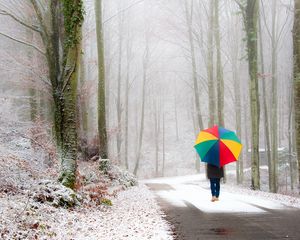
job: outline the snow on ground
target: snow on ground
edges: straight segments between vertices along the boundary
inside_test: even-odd
[[[18,195],[4,198],[0,198],[0,239],[62,239],[91,240],[95,239],[108,240],[119,240],[123,239],[138,240],[142,239],[165,240],[172,240],[170,227],[163,218],[163,214],[157,205],[153,195],[142,183],[140,186],[133,187],[125,191],[119,193],[116,198],[112,199],[113,207],[86,208],[78,207],[72,210],[60,208],[55,208],[46,204],[39,204]]]
[[[276,202],[288,207],[300,208],[300,198],[281,194],[277,193],[273,193],[261,191],[256,191],[236,186],[237,185],[228,185],[226,184],[222,187],[225,191],[233,193],[238,193],[242,195],[247,196],[247,198],[253,197],[258,198],[269,200],[275,203]]]
[[[173,240],[171,226],[164,220],[164,216],[156,202],[153,193],[143,184],[120,191],[114,196],[108,195],[107,198],[112,201],[112,206],[87,202],[72,208],[57,208],[48,203],[35,202],[32,195],[36,186],[43,180],[55,181],[58,176],[57,172],[58,168],[57,163],[51,161],[49,153],[43,149],[32,149],[30,140],[24,135],[28,131],[15,130],[15,126],[4,128],[0,120],[0,239],[7,240],[15,239],[22,240],[26,239],[85,240],[120,240],[124,239],[135,240],[151,239],[156,240]],[[111,185],[116,184],[124,189],[125,181],[129,182],[128,174],[116,174],[110,171],[110,177],[122,177],[122,179],[115,179],[110,184],[97,177],[96,172],[103,177],[99,172],[99,163],[85,162],[78,165],[80,173],[91,186],[98,184],[109,187]]]
[[[255,191],[233,185],[221,184],[221,188],[220,201],[216,202],[211,202],[210,200],[211,196],[209,183],[204,174],[199,174],[195,175],[192,175],[180,177],[162,178],[143,180],[144,183],[157,184],[169,184],[172,188],[172,190],[165,191],[167,190],[158,191],[157,194],[172,204],[176,206],[182,207],[186,206],[186,203],[192,204],[203,212],[215,212],[224,213],[228,212],[233,213],[262,213],[266,212],[265,209],[283,209],[289,207],[293,207],[300,208],[300,198],[293,197],[280,194],[269,193],[260,191]]]

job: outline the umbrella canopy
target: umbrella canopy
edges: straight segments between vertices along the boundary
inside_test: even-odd
[[[234,132],[218,126],[213,126],[215,127],[210,128],[200,131],[195,144],[194,147],[199,155],[202,161],[220,167],[224,166],[224,165],[237,160],[242,149],[242,145],[240,141]]]

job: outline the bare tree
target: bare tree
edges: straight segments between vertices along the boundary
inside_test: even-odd
[[[31,47],[45,57],[48,67],[49,78],[51,83],[55,110],[54,119],[56,141],[61,161],[60,181],[67,186],[73,188],[75,183],[76,173],[77,145],[76,106],[77,83],[78,59],[79,54],[78,47],[80,40],[80,30],[83,19],[83,3],[79,0],[61,2],[57,0],[46,2],[47,7],[42,6],[37,0],[30,0],[37,20],[37,25],[31,24],[21,21],[13,14],[9,14],[12,18],[25,27],[30,29],[38,33],[42,41],[44,50],[32,44],[28,44],[17,39],[11,38],[12,40]]]
[[[130,39],[129,28],[130,30],[129,26],[127,32],[128,33],[127,45],[126,54],[127,58],[126,65],[127,63],[126,70],[126,74],[125,93],[125,107],[124,105],[125,111],[125,120],[124,124],[125,126],[124,137],[125,159],[125,165],[126,169],[129,169],[128,153],[129,137],[128,133],[129,125],[129,103],[130,87],[130,83],[129,83],[131,75],[130,72],[131,70],[130,65],[131,67],[132,53],[132,40]]]
[[[123,13],[120,13],[118,19],[118,65],[117,84],[117,124],[118,128],[117,137],[117,151],[118,161],[121,162],[120,157],[121,159],[121,155],[122,135],[122,123],[121,125],[122,117],[122,113],[123,111],[121,103],[122,101],[121,96],[121,92],[122,72],[122,62],[123,42],[123,33],[124,17]]]
[[[106,108],[105,99],[105,71],[104,48],[103,32],[102,13],[102,0],[96,0],[95,3],[96,28],[97,37],[98,63],[98,122],[99,144],[99,153],[102,158],[108,158],[107,139],[106,119],[106,115],[105,106]]]
[[[293,126],[294,126],[293,122],[294,122],[294,100],[294,91],[293,84],[291,81],[290,85],[291,85],[289,89],[290,90],[289,109],[288,129],[288,147],[289,155],[288,160],[289,164],[290,176],[290,182],[291,190],[294,190],[294,168],[296,168],[296,167],[292,158],[293,137],[292,132],[294,132]]]
[[[192,0],[191,6],[189,6],[187,0],[185,0],[185,13],[186,21],[188,32],[188,36],[190,48],[191,59],[192,71],[193,87],[194,97],[196,112],[197,122],[199,130],[199,129],[203,129],[203,122],[201,114],[201,108],[200,103],[199,92],[200,88],[198,86],[198,82],[196,64],[195,48],[194,43],[192,27],[193,19],[193,2]]]
[[[213,37],[214,17],[214,1],[209,1],[209,9],[208,30],[208,41],[207,39],[208,54],[207,58],[208,64],[208,83],[209,113],[209,124],[208,122],[209,127],[212,127],[215,123],[215,113],[216,109],[215,98],[215,87],[213,74],[214,70],[213,59],[214,52],[213,43]]]
[[[294,23],[293,36],[294,50],[293,54],[294,62],[294,100],[295,118],[296,140],[296,145],[298,164],[298,176],[299,190],[300,188],[300,108],[298,107],[300,103],[300,0],[294,0],[294,4],[295,8],[294,13]],[[299,192],[300,194],[300,189]]]
[[[246,5],[236,0],[235,2],[237,3],[242,11],[245,29],[247,46],[248,66],[250,79],[249,84],[250,98],[251,120],[251,187],[255,190],[260,189],[260,179],[259,156],[259,121],[260,117],[259,98],[258,77],[257,75],[258,71],[257,67],[258,59],[257,49],[258,51],[257,40],[257,28],[258,14],[259,4],[258,0],[246,0]]]
[[[155,145],[155,174],[157,178],[159,175],[159,144],[160,126],[160,102],[158,102],[155,98],[154,103],[154,127]]]
[[[163,155],[162,164],[162,176],[164,176],[165,172],[165,152],[166,154],[165,147],[165,112],[163,112],[162,127],[162,151]]]
[[[141,155],[141,151],[142,147],[144,130],[145,114],[145,106],[146,92],[147,78],[148,76],[149,60],[150,55],[149,50],[149,34],[147,29],[145,35],[146,40],[146,44],[143,59],[143,74],[142,93],[142,100],[141,112],[140,127],[138,141],[138,147],[136,155],[136,161],[133,173],[136,175],[139,168],[140,161]]]
[[[220,31],[219,20],[219,0],[215,0],[214,3],[214,30],[215,36],[217,61],[216,62],[216,69],[217,89],[217,102],[218,122],[219,126],[221,126],[225,127],[224,116],[224,88],[223,69],[221,55]]]

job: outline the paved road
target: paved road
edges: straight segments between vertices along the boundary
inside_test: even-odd
[[[300,210],[275,203],[271,201],[243,195],[231,193],[221,192],[220,202],[210,203],[209,188],[202,187],[195,183],[184,183],[176,184],[151,181],[145,184],[156,194],[158,202],[166,215],[166,219],[173,225],[174,229],[175,239],[186,240],[212,240],[224,239],[239,240],[292,239],[300,240]]]

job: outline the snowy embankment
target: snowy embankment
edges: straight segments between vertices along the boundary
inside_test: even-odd
[[[0,240],[22,239],[89,240],[120,240],[124,239],[137,240],[149,239],[158,240],[173,240],[170,225],[162,218],[164,217],[157,204],[152,193],[142,184],[131,187],[135,181],[130,174],[115,167],[107,170],[106,177],[99,169],[99,162],[80,162],[78,167],[81,187],[78,191],[80,202],[74,201],[75,192],[68,193],[56,180],[58,176],[58,165],[56,160],[50,159],[48,152],[43,149],[32,149],[30,139],[14,131],[10,132],[0,131]],[[67,203],[61,197],[66,195]]]
[[[83,239],[91,240],[95,239],[108,240],[122,239],[139,240],[141,239],[166,240],[172,239],[169,225],[163,219],[163,215],[156,203],[152,194],[144,185],[140,185],[130,188],[125,191],[119,192],[115,198],[111,199],[113,204],[112,206],[86,207],[77,207],[73,209],[56,208],[47,204],[40,204],[27,197],[22,195],[17,195],[8,197],[0,196],[0,238],[5,239]]]

